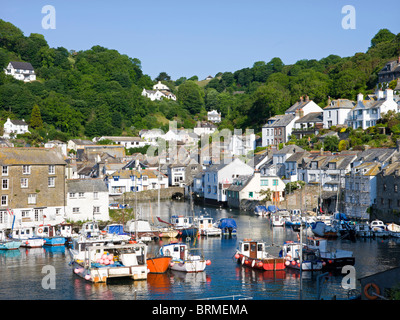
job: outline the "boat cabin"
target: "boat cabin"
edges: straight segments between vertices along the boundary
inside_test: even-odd
[[[58,236],[56,230],[55,226],[49,225],[39,225],[35,230],[35,232],[36,236],[43,237],[54,237]]]
[[[239,242],[239,251],[245,256],[254,259],[261,259],[265,258],[265,243],[263,242],[259,242],[254,240],[248,239],[244,239],[244,240]]]
[[[12,237],[15,239],[28,239],[34,237],[34,231],[32,227],[26,227],[22,228],[14,229],[12,233]]]
[[[161,247],[159,253],[163,256],[171,256],[173,260],[178,261],[176,260],[180,260],[183,261],[188,260],[188,254],[189,252],[187,244],[179,242],[175,242],[177,243],[172,243]]]
[[[373,220],[370,225],[371,229],[378,228],[385,229],[386,227],[384,223],[382,222],[384,221],[378,220]]]
[[[67,238],[72,236],[72,224],[67,223],[63,224],[65,223],[58,225],[57,232],[58,232],[60,236],[65,237]]]
[[[308,239],[307,237],[307,245],[309,248],[318,250],[321,252],[326,252],[327,250],[327,240],[322,238],[309,237]]]
[[[171,215],[171,220],[170,220],[172,224],[176,227],[190,227],[193,225],[192,222],[191,218],[186,216],[181,215],[177,216],[178,215],[173,215],[172,217]]]
[[[213,218],[209,217],[201,216],[197,218],[196,217],[196,221],[198,225],[199,229],[203,229],[212,228],[213,226]]]
[[[91,221],[83,224],[81,230],[80,229],[80,234],[85,236],[88,237],[96,237],[100,235],[100,230],[97,222],[95,221]]]

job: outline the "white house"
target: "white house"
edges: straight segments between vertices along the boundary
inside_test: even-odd
[[[333,126],[342,125],[346,125],[349,112],[353,109],[356,103],[353,101],[346,99],[339,99],[330,101],[329,98],[328,104],[323,110],[323,128],[329,128]]]
[[[162,90],[166,91],[170,91],[170,88],[166,85],[162,83],[160,82],[162,81],[158,81],[158,83],[154,85],[153,86],[153,90],[157,90],[164,91]]]
[[[13,76],[15,79],[20,80],[26,82],[35,81],[36,79],[36,75],[33,67],[30,63],[26,62],[17,62],[13,61],[11,62],[10,62],[5,70],[5,74]]]
[[[170,92],[169,91],[151,90],[143,89],[142,94],[142,96],[144,96],[151,99],[152,101],[156,100],[160,100],[163,98],[170,99],[175,101],[176,100],[176,96]]]
[[[182,187],[185,185],[186,173],[186,165],[178,162],[176,162],[169,165],[168,166],[168,177],[169,185],[172,186],[177,186]]]
[[[305,98],[301,97],[299,101],[298,101],[285,111],[285,114],[291,114],[295,115],[299,112],[299,117],[302,117],[312,112],[321,112],[324,110],[316,104],[312,99],[311,101],[307,95]]]
[[[380,171],[382,164],[378,162],[366,162],[352,168],[350,172],[345,177],[344,202],[344,209],[345,213],[348,217],[369,219],[369,214],[367,213],[367,209],[377,202],[377,175]]]
[[[168,177],[164,175],[157,170],[150,170],[146,169],[144,170],[120,170],[106,176],[105,181],[110,195],[121,195],[126,192],[131,192],[148,190],[162,188],[168,188]]]
[[[230,186],[235,178],[236,178],[240,175],[251,175],[254,173],[254,169],[237,158],[230,162],[217,165],[212,165],[206,168],[204,176],[204,197],[206,201],[217,203],[223,203],[227,201],[227,190]]]
[[[12,134],[13,135],[15,136],[19,134],[29,133],[28,128],[28,124],[23,120],[25,119],[19,120],[10,120],[8,117],[7,120],[4,124],[4,129],[3,138],[10,138]]]
[[[382,114],[391,111],[398,112],[398,105],[394,100],[393,93],[392,89],[387,88],[384,93],[380,89],[375,96],[369,97],[369,100],[364,100],[363,94],[359,93],[357,97],[357,104],[351,111],[348,115],[347,124],[354,129],[360,128],[365,129],[372,126],[375,126],[378,120],[382,118]]]
[[[209,135],[210,135],[216,131],[217,129],[217,128],[213,123],[205,122],[198,121],[196,126],[193,130],[198,136]]]
[[[128,149],[131,148],[138,148],[146,146],[152,144],[147,141],[146,141],[139,137],[119,136],[103,136],[98,139],[98,141],[106,140],[110,140],[117,144],[117,145],[121,145]]]
[[[262,193],[262,191],[266,191],[269,189],[271,192],[271,201],[276,204],[279,204],[279,202],[284,200],[285,183],[278,177],[268,176],[270,177],[261,176],[259,171],[255,171],[253,175],[244,176],[240,176],[236,178],[227,190],[228,206],[233,207],[240,207],[241,200],[251,200],[262,201],[266,197]]]
[[[144,129],[139,132],[139,136],[144,140],[148,142],[153,145],[156,145],[159,138],[162,138],[163,140],[164,132],[160,129],[155,129],[147,130],[149,129]]]
[[[217,123],[221,122],[221,113],[217,113],[219,112],[216,110],[212,110],[207,113],[208,118],[208,122],[209,121],[213,123]]]
[[[109,221],[109,196],[107,187],[105,183],[102,179],[75,179],[66,181],[66,191],[67,193],[66,198],[67,202],[66,211],[66,219],[73,221],[84,221],[88,220]]]
[[[67,156],[67,143],[57,140],[53,140],[46,142],[44,145],[45,148],[58,148],[64,156]]]
[[[256,147],[256,138],[254,133],[248,134],[243,134],[243,135],[234,133],[236,134],[232,135],[231,139],[229,143],[228,150],[234,155],[242,155],[246,156],[250,151],[254,151]]]

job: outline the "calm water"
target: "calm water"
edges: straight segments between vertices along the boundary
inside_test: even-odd
[[[149,275],[147,281],[113,280],[106,284],[92,284],[74,275],[69,265],[70,259],[67,248],[52,248],[20,249],[16,251],[0,251],[0,300],[136,300],[189,300],[231,296],[235,295],[254,299],[281,300],[315,299],[317,295],[317,277],[321,272],[303,273],[302,282],[297,271],[265,272],[253,270],[239,266],[233,257],[239,240],[243,238],[263,239],[267,242],[276,244],[275,253],[279,253],[279,246],[286,240],[297,240],[296,234],[290,228],[271,228],[268,218],[259,217],[250,212],[199,206],[195,206],[195,214],[206,213],[211,215],[215,220],[224,217],[233,217],[238,225],[238,236],[233,238],[198,238],[193,245],[202,249],[206,258],[213,262],[203,273],[191,274],[170,271],[163,275]],[[356,273],[357,278],[398,266],[400,262],[400,243],[392,239],[367,239],[354,242],[343,240],[330,241],[329,244],[341,249],[353,251],[356,258]],[[347,299],[347,291],[341,288],[342,274],[331,275],[322,285],[321,298],[330,300],[334,294],[337,299]],[[172,214],[189,214],[188,204],[183,202],[162,202],[160,209],[160,216],[167,221]],[[46,289],[42,288],[42,280],[47,274],[42,272],[42,268],[47,265],[54,266],[56,273],[56,289]],[[143,218],[156,221],[157,204],[141,204]],[[149,252],[155,252],[159,245],[154,243],[149,246]],[[357,280],[357,290],[359,285]]]

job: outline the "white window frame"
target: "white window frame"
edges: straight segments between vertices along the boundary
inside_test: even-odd
[[[55,177],[48,177],[48,187],[50,188],[54,188],[55,186]]]
[[[9,179],[3,179],[2,178],[1,183],[2,190],[8,190],[9,188]]]
[[[48,170],[48,174],[55,174],[55,165],[49,165]]]
[[[1,206],[8,206],[8,195],[1,195],[1,200],[0,198],[1,202]]]
[[[37,202],[37,194],[28,194],[28,204],[36,204]]]
[[[22,168],[22,173],[25,174],[30,174],[31,172],[31,166],[29,165],[23,165]]]
[[[73,207],[72,209],[72,213],[75,214],[80,214],[80,208],[78,207]]]
[[[27,178],[22,178],[20,179],[21,187],[22,188],[28,188],[29,184],[29,179]]]
[[[7,176],[9,175],[9,171],[8,168],[10,167],[6,166],[2,166],[2,176]]]

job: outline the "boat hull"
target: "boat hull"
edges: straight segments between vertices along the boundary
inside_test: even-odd
[[[51,237],[49,238],[44,238],[45,242],[44,245],[49,246],[64,246],[66,242],[66,239],[63,237]]]
[[[324,269],[332,270],[339,269],[341,270],[344,266],[348,265],[352,265],[352,267],[355,263],[355,258],[353,257],[332,258],[327,258],[321,257],[322,261],[323,261]]]
[[[148,272],[153,274],[153,273],[157,274],[161,273],[165,273],[168,269],[170,265],[172,258],[173,257],[162,256],[164,257],[161,257],[147,258],[147,267],[149,271]]]
[[[198,260],[194,260],[176,261],[177,260],[172,261],[172,266],[170,266],[171,271],[172,270],[190,273],[202,272],[205,270],[206,266],[206,261],[202,259]]]
[[[21,247],[30,248],[36,248],[43,247],[45,240],[42,238],[30,238],[32,239],[27,239],[21,240]]]
[[[122,266],[114,267],[110,266],[106,267],[93,267],[89,268],[84,266],[83,263],[80,263],[75,260],[72,263],[73,271],[76,275],[90,282],[95,283],[106,283],[108,279],[113,278],[121,278],[128,277],[134,280],[147,280],[147,266]]]
[[[301,265],[301,270],[304,271],[319,271],[323,269],[323,262],[321,261],[303,261]],[[287,260],[286,264],[287,268],[295,269],[296,270],[300,270],[300,263],[295,261],[296,260]]]
[[[9,241],[1,242],[0,245],[0,250],[18,250],[21,245],[21,241],[16,241],[12,240],[14,241]]]
[[[258,259],[254,259],[247,257],[242,254],[237,254],[240,256],[237,260],[238,263],[242,265],[256,269],[267,271],[270,271],[285,270],[286,266],[285,265],[285,259],[281,258],[276,258]]]
[[[192,227],[188,227],[190,228],[185,228],[177,229],[179,233],[178,237],[196,237],[198,233],[198,228]]]

